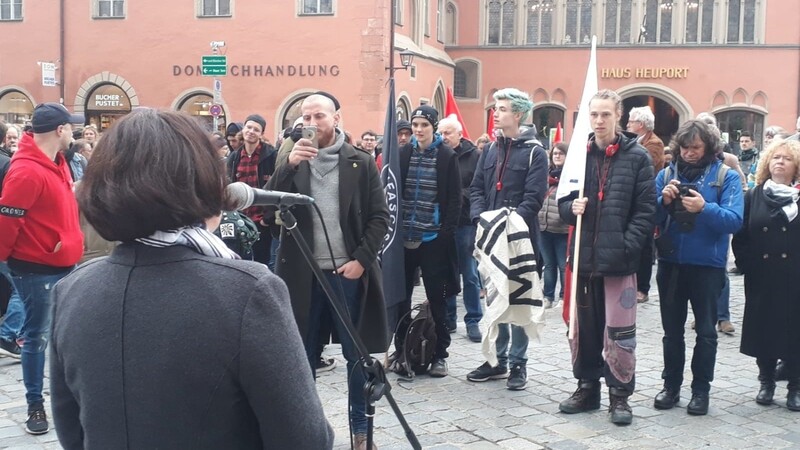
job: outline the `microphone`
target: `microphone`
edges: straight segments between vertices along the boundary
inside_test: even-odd
[[[314,198],[300,194],[254,188],[243,182],[230,183],[226,188],[226,192],[233,201],[235,205],[235,210],[242,210],[255,205],[269,205],[286,206],[302,204],[309,204],[314,203]]]

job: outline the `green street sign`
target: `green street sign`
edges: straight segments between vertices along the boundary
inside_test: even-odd
[[[215,66],[202,66],[202,75],[207,76],[222,76],[227,75],[227,67],[223,66],[219,67]]]
[[[202,75],[207,76],[222,76],[227,75],[227,56],[223,55],[205,55],[201,57],[202,69]]]

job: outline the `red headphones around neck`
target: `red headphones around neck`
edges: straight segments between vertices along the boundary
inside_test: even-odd
[[[605,156],[609,158],[612,157],[618,152],[619,148],[619,142],[608,145],[605,150]],[[587,152],[591,152],[592,150],[592,145],[594,142],[594,140],[587,142]]]

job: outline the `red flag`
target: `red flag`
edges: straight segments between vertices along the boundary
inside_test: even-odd
[[[490,108],[489,113],[487,128],[486,132],[489,137],[490,141],[495,141],[496,137],[494,133],[494,127],[493,122],[494,108]]]
[[[454,97],[450,88],[447,88],[446,104],[445,108],[445,112],[444,116],[446,117],[452,114],[455,114],[459,123],[461,124],[462,128],[462,133],[463,137],[469,140],[470,138],[466,127],[457,105],[455,101]]]
[[[553,141],[553,144],[556,144],[562,142],[562,131],[561,122],[558,122],[557,127]]]

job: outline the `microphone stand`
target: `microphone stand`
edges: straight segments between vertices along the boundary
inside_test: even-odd
[[[344,326],[348,335],[354,343],[363,364],[360,368],[364,371],[366,381],[364,388],[366,404],[366,414],[368,427],[367,434],[366,448],[371,450],[373,442],[375,403],[385,396],[397,419],[404,431],[408,441],[415,450],[421,450],[422,448],[416,436],[409,425],[391,393],[391,386],[386,378],[383,366],[371,356],[363,342],[360,338],[346,310],[343,306],[343,299],[339,299],[330,283],[317,262],[313,259],[313,254],[302,234],[297,228],[297,221],[290,209],[290,205],[279,204],[281,220],[288,233],[293,237],[299,249],[327,296],[330,304],[338,318]]]

